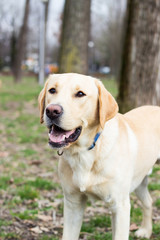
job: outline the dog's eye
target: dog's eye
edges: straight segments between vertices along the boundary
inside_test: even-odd
[[[51,88],[50,90],[49,88],[49,93],[53,94],[56,93],[56,89],[55,88]]]
[[[79,91],[74,95],[77,97],[82,97],[87,95],[81,91]]]

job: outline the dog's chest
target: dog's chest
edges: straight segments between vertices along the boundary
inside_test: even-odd
[[[80,191],[84,193],[90,197],[101,199],[106,200],[104,201],[109,202],[111,200],[110,193],[107,189],[106,185],[108,185],[108,179],[103,175],[101,171],[98,173],[94,171],[95,156],[94,152],[90,152],[88,151],[81,155],[77,154],[77,155],[72,157],[70,156],[67,160],[72,170],[73,176],[72,174],[72,179],[73,183]]]
[[[91,174],[91,170],[93,165],[94,159],[94,155],[90,152],[89,151],[81,154],[74,154],[73,156],[69,155],[71,156],[66,155],[66,159],[72,170],[73,175],[72,176],[72,180],[74,185],[79,188],[81,192],[87,191],[86,190],[87,188],[90,183]]]

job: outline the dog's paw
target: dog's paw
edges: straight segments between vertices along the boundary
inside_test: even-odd
[[[138,238],[150,238],[150,237],[152,233],[153,232],[149,230],[144,228],[142,228],[138,229],[135,233],[135,236]]]

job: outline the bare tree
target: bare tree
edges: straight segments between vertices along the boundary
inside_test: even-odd
[[[128,16],[124,46],[124,51],[123,56],[121,73],[120,78],[120,89],[118,98],[121,112],[125,112],[132,108],[142,105],[147,104],[160,104],[160,23],[160,0],[155,1],[149,0],[148,1],[144,0],[128,0]]]
[[[48,45],[47,45],[46,41],[47,43],[46,39],[47,25],[48,18],[49,8],[50,0],[48,0],[45,7],[45,57],[46,59]]]
[[[25,9],[24,14],[23,23],[20,30],[17,42],[16,51],[16,55],[14,60],[14,64],[13,71],[15,81],[18,82],[21,80],[22,70],[21,72],[21,67],[22,61],[24,57],[26,45],[27,33],[27,26],[29,14],[29,6],[30,0],[26,0],[25,5]]]
[[[60,67],[59,71],[62,72],[69,72],[73,71],[74,72],[86,74],[88,70],[88,43],[90,31],[90,10],[91,0],[82,0],[78,1],[72,0],[66,0],[65,3],[62,31],[61,41],[61,45],[59,61]]]
[[[94,59],[90,59],[100,66],[109,66],[113,75],[118,78],[120,64],[121,58],[122,46],[124,31],[124,19],[126,8],[126,4],[124,0],[115,1],[103,0],[93,1],[92,8],[92,25],[91,29],[92,31],[92,40],[94,43],[94,48],[90,51],[94,52]]]
[[[17,38],[14,26],[14,19],[13,21],[13,28],[10,40],[10,62],[11,70],[14,71],[14,63],[16,59],[16,52]]]

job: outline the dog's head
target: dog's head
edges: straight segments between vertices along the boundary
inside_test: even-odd
[[[91,77],[78,74],[69,73],[67,74],[59,74],[51,75],[46,82],[44,87],[41,92],[39,96],[40,119],[41,123],[45,122],[46,125],[49,129],[49,144],[56,148],[67,147],[74,143],[80,138],[82,134],[88,128],[100,125],[103,129],[105,122],[114,117],[118,111],[118,106],[115,100],[109,92],[108,92],[100,81]]]

